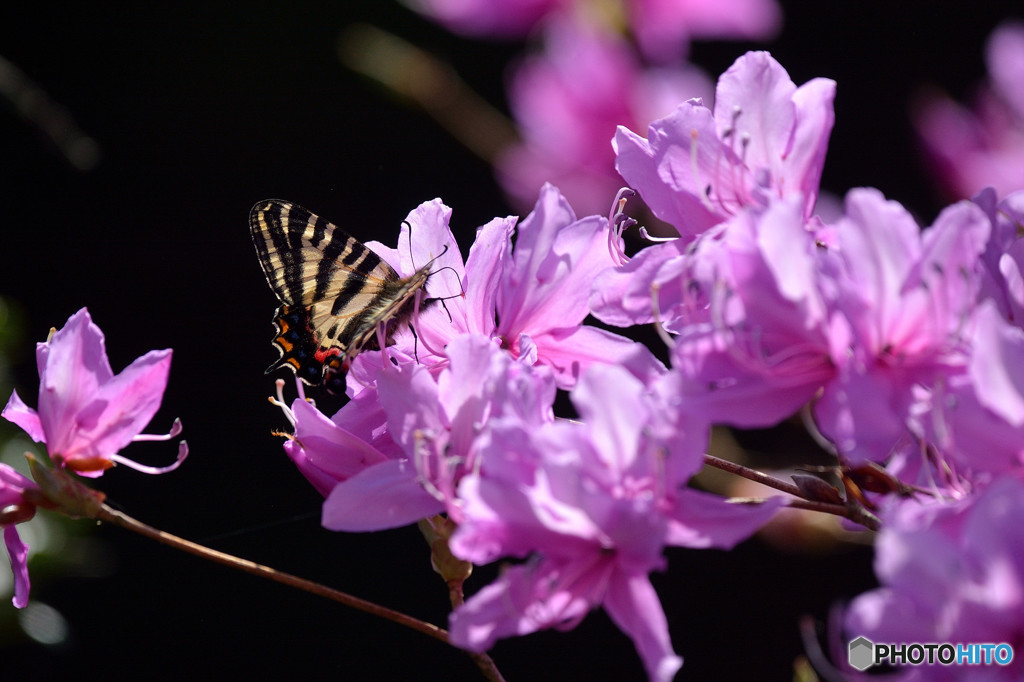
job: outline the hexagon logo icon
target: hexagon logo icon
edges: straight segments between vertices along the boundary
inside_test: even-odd
[[[874,646],[873,642],[865,637],[861,636],[849,642],[848,655],[848,660],[851,666],[859,671],[863,671],[872,666],[874,662]]]

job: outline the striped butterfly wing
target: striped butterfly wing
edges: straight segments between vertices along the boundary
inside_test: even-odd
[[[429,273],[426,267],[404,279],[374,252],[328,221],[294,204],[278,200],[267,200],[255,204],[250,213],[251,235],[269,285],[281,302],[275,317],[276,334],[273,343],[281,355],[266,371],[287,365],[304,382],[313,385],[323,383],[333,392],[344,388],[343,376],[352,359],[364,348],[376,348],[376,329],[382,322],[390,330],[408,321],[413,312],[415,294],[425,286]]]

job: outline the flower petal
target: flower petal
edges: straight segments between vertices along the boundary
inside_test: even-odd
[[[37,346],[37,361],[39,365],[40,385],[38,413],[46,435],[45,441],[51,453],[64,453],[72,447],[78,412],[93,399],[100,386],[112,378],[113,374],[106,356],[103,333],[92,321],[85,307],[70,317],[62,329],[54,333],[48,342]]]
[[[27,605],[30,591],[30,582],[27,564],[28,547],[21,539],[14,525],[4,527],[3,532],[6,547],[9,557],[14,578],[14,596],[12,600],[15,607],[23,608]]]
[[[627,575],[616,574],[609,582],[603,605],[607,613],[620,629],[632,639],[648,673],[648,679],[655,682],[670,682],[683,664],[682,658],[676,655],[672,648],[666,616],[655,591],[646,575]]]
[[[28,406],[21,400],[16,391],[12,391],[9,401],[0,415],[20,427],[36,442],[45,442],[46,438],[44,430],[37,412]]]
[[[356,532],[381,530],[409,525],[421,519],[443,511],[443,504],[425,491],[419,482],[420,475],[409,460],[390,460],[368,468],[351,478],[338,484],[326,499],[323,506],[322,525],[329,530]]]
[[[119,374],[111,378],[100,386],[89,403],[82,406],[75,416],[76,433],[66,449],[58,450],[51,443],[50,454],[61,454],[65,459],[78,456],[89,457],[115,454],[131,442],[146,426],[159,408],[167,382],[171,362],[172,350],[166,349],[150,352],[137,359]]]
[[[769,521],[778,509],[784,505],[784,497],[776,496],[760,503],[733,503],[715,495],[691,489],[682,489],[678,495],[666,539],[667,544],[684,547],[729,549],[748,537]]]

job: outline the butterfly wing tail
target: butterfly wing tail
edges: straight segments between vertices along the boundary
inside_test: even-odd
[[[268,367],[266,372],[270,373],[281,367],[288,367],[306,384],[314,385],[319,384],[323,375],[324,367],[322,360],[318,358],[318,347],[311,329],[308,309],[302,306],[281,305],[276,311],[274,320],[275,336],[272,342],[279,353],[279,358]]]

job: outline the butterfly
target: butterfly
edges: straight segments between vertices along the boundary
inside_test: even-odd
[[[250,212],[250,231],[266,280],[281,303],[275,313],[275,336],[272,342],[281,356],[267,369],[267,374],[281,367],[289,367],[305,384],[325,386],[329,392],[339,393],[344,391],[344,376],[355,356],[364,349],[379,349],[377,330],[382,324],[386,334],[410,322],[416,310],[418,294],[423,291],[430,275],[430,262],[405,279],[377,254],[330,222],[293,203],[272,199],[255,203]]]

